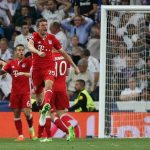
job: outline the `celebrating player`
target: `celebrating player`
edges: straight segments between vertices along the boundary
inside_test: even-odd
[[[53,55],[55,62],[55,80],[53,86],[53,93],[52,98],[50,102],[51,107],[51,120],[49,117],[45,119],[47,120],[46,121],[45,126],[44,126],[39,126],[39,130],[38,135],[40,138],[45,127],[46,132],[47,134],[47,138],[41,140],[41,142],[46,142],[51,141],[50,136],[51,121],[52,120],[57,127],[66,133],[66,134],[68,134],[68,128],[67,128],[68,126],[70,131],[72,135],[71,139],[68,135],[67,136],[67,140],[71,140],[74,138],[75,138],[74,130],[70,123],[66,119],[65,115],[64,115],[69,106],[69,100],[67,94],[66,82],[66,78],[67,72],[69,65],[65,60],[63,56],[59,52],[55,51],[53,54]],[[60,119],[61,117],[61,121]]]
[[[26,76],[26,72],[28,74],[30,71],[31,66],[31,62],[30,58],[24,58],[24,53],[25,49],[23,45],[22,44],[18,44],[15,49],[16,59],[14,59],[6,63],[2,61],[0,61],[0,64],[4,66],[0,72],[1,75],[7,73],[9,73],[12,77],[12,85],[10,101],[10,107],[13,109],[14,115],[15,126],[17,130],[19,137],[18,135],[17,141],[23,141],[24,139],[23,133],[22,130],[22,124],[20,116],[21,115],[21,111],[23,111],[27,120],[28,125],[29,127],[29,131],[30,137],[31,139],[35,138],[34,130],[33,125],[33,119],[31,111],[30,95],[30,91],[29,78],[30,77]],[[25,72],[23,73],[21,75],[21,72]],[[19,74],[20,72],[21,76]]]
[[[79,73],[79,69],[78,68],[73,62],[69,55],[62,49],[60,42],[56,39],[54,35],[50,34],[47,33],[47,29],[48,25],[47,24],[47,20],[43,18],[39,19],[38,19],[36,23],[37,30],[38,31],[33,33],[31,38],[29,38],[28,45],[29,50],[32,52],[32,73],[33,87],[35,91],[36,97],[37,102],[43,105],[43,108],[41,112],[41,117],[39,118],[43,118],[47,115],[44,115],[50,110],[50,106],[49,103],[51,99],[52,95],[52,89],[55,73],[55,67],[54,69],[55,63],[52,54],[52,49],[54,48],[60,52],[63,56],[75,69],[76,73]],[[43,96],[43,87],[45,91],[44,92],[44,99]],[[43,86],[43,81],[45,86],[44,88]],[[71,134],[69,131],[69,135],[71,136]],[[60,123],[59,121],[58,125]]]

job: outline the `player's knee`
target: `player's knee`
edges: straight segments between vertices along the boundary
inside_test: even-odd
[[[20,114],[16,113],[14,113],[14,117],[16,118],[20,118]]]
[[[45,92],[47,90],[51,90],[52,89],[52,85],[48,85],[46,86],[45,87]]]
[[[31,111],[30,110],[26,110],[25,112],[24,110],[24,113],[27,119],[30,118],[31,114]]]
[[[13,110],[14,114],[15,119],[16,118],[20,118],[20,111],[18,110]]]
[[[51,90],[52,88],[53,82],[51,81],[46,81],[45,86],[45,90]]]

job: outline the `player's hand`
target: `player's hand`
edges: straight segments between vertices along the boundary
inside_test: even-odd
[[[38,54],[40,57],[45,57],[46,56],[45,52],[43,52],[39,51]]]
[[[80,72],[79,68],[77,66],[75,69],[75,74],[79,74]]]

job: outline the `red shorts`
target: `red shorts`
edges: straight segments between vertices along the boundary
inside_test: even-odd
[[[50,103],[52,108],[52,111],[58,110],[62,110],[70,108],[69,107],[69,99],[67,93],[64,91],[60,92],[62,91],[55,92],[57,91],[53,92],[52,98]]]
[[[30,93],[28,94],[11,94],[10,99],[10,107],[14,109],[19,109],[28,108],[32,108],[31,102],[30,99]]]
[[[55,70],[54,65],[56,64],[51,63],[51,65],[40,69],[34,69],[33,67],[32,72],[32,76],[33,88],[35,92],[35,94],[39,94],[42,93],[44,86],[44,81],[49,80],[55,81],[54,80]]]

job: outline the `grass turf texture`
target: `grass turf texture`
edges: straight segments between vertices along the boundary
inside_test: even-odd
[[[51,150],[150,150],[150,139],[75,139],[74,141],[68,142],[64,139],[53,139],[53,141],[48,143],[41,143],[37,140],[38,141],[31,141],[28,139],[22,142],[15,142],[14,139],[0,139],[0,150],[46,150],[50,149]]]

